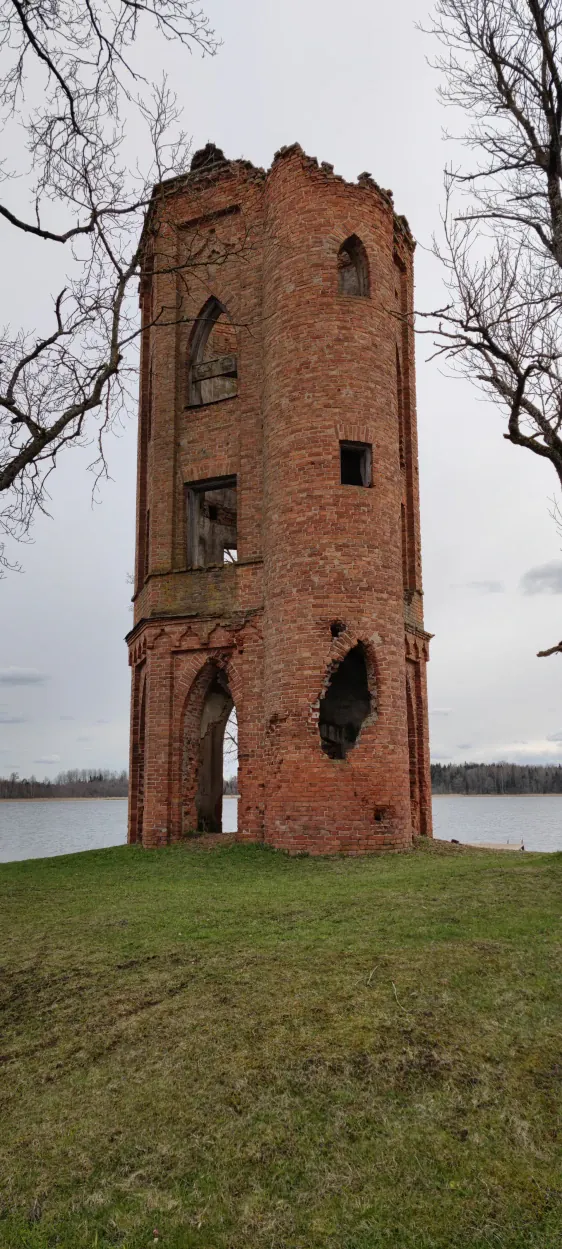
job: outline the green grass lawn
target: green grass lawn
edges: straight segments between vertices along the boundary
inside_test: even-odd
[[[210,850],[198,844],[149,853],[126,847],[0,868],[0,958],[3,1002],[0,1050],[0,1248],[149,1249],[157,1227],[161,1249],[554,1249],[562,1244],[561,1101],[562,1070],[561,907],[562,855],[492,853],[426,846],[411,854],[355,859],[293,859],[260,848],[225,845]]]

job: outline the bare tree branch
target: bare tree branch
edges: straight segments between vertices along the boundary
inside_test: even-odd
[[[463,141],[474,160],[470,167],[446,172],[443,241],[433,246],[444,267],[448,294],[447,306],[424,316],[437,354],[447,359],[499,403],[507,418],[506,440],[550,462],[562,485],[562,66],[559,49],[562,35],[562,0],[437,0],[431,32],[444,50],[436,62],[441,74],[441,96],[444,103],[462,109],[470,120]]]
[[[38,333],[6,326],[0,337],[0,537],[26,535],[36,507],[44,508],[46,483],[61,451],[70,444],[98,441],[98,467],[105,468],[103,438],[129,404],[136,370],[140,326],[136,295],[144,249],[152,245],[146,210],[157,213],[162,181],[188,169],[189,143],[179,124],[180,112],[165,80],[159,85],[146,80],[135,62],[135,44],[141,32],[213,55],[218,45],[203,10],[183,0],[0,0],[0,123],[9,128],[14,122],[26,133],[29,169],[0,167],[0,219],[7,229],[60,245],[66,267],[57,296],[53,298],[52,324]],[[181,271],[181,281],[197,280],[210,264],[206,241],[179,259],[176,238],[154,258],[155,273]],[[134,135],[144,126],[148,159],[141,170],[126,143],[125,123],[134,120]],[[29,191],[29,214],[8,202],[11,185],[24,174]],[[178,315],[176,307],[154,312],[154,325],[168,324]]]

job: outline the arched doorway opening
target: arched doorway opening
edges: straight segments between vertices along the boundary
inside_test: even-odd
[[[213,667],[203,703],[200,724],[198,756],[198,780],[195,800],[198,832],[222,832],[223,785],[223,768],[225,731],[234,706],[226,675],[221,669]]]

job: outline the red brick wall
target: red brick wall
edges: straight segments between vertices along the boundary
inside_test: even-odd
[[[197,746],[208,659],[226,673],[239,719],[239,835],[298,852],[358,851],[408,845],[413,832],[432,834],[425,669],[427,649],[422,613],[412,308],[412,241],[403,220],[395,217],[390,196],[364,177],[359,185],[346,183],[293,147],[278,154],[268,174],[236,161],[170,183],[153,212],[154,278],[147,272],[143,297],[145,326],[156,316],[167,324],[145,329],[141,386],[135,625],[129,640],[133,677],[131,840],[137,840],[138,776],[143,776],[143,842],[152,846],[177,838],[195,816]],[[224,569],[186,570],[185,482],[236,474],[238,486],[238,564]],[[238,395],[218,403],[188,408],[187,371],[193,322],[211,294],[227,308],[238,340]],[[358,641],[364,645],[374,712],[346,759],[331,759],[321,751],[317,707],[334,665]],[[337,258],[340,246],[351,233],[359,236],[368,254],[370,297],[338,295]],[[340,485],[339,440],[365,441],[373,447],[373,488]],[[400,448],[396,350],[401,363],[402,457]],[[142,684],[146,676],[144,743],[140,738]],[[150,512],[150,551],[144,553],[147,508]],[[405,519],[406,560],[402,560],[402,508]],[[334,639],[330,627],[335,620],[346,626]],[[171,257],[188,267],[172,273]]]

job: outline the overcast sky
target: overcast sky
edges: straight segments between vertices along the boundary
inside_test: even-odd
[[[418,405],[426,627],[435,635],[429,669],[432,758],[529,761],[562,760],[562,656],[538,661],[534,653],[562,637],[562,543],[550,515],[555,488],[554,470],[504,442],[501,416],[466,383],[443,376],[423,338],[418,341]],[[224,44],[213,60],[167,47],[163,59],[185,107],[185,123],[196,148],[211,139],[231,158],[243,157],[267,168],[277,147],[296,141],[349,180],[368,169],[379,183],[394,190],[397,211],[406,213],[418,242],[416,266],[418,308],[434,306],[442,296],[439,267],[429,254],[432,233],[439,230],[443,163],[461,156],[441,135],[450,119],[436,100],[437,77],[427,64],[431,44],[414,26],[426,10],[420,0],[385,5],[368,0],[349,0],[344,9],[333,0],[288,0],[277,6],[258,0],[209,0],[205,6]],[[88,452],[68,451],[52,479],[51,518],[40,518],[33,532],[34,543],[18,551],[24,571],[0,582],[0,773],[53,775],[63,767],[127,767],[129,674],[124,636],[131,624],[127,575],[133,567],[136,430],[132,421],[110,447],[111,481],[102,487],[100,506],[91,507]],[[53,281],[60,274],[61,254],[10,234],[3,237],[3,321],[41,330]],[[147,43],[152,71],[155,47]]]

